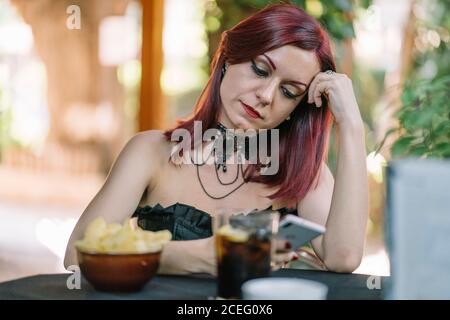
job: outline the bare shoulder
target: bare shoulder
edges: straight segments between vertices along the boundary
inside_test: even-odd
[[[169,149],[169,143],[167,142],[163,131],[159,130],[146,130],[148,131],[143,131],[136,134],[127,142],[127,147],[133,151],[131,153],[140,157],[146,160],[154,162],[159,162],[167,153]]]
[[[144,131],[136,133],[129,141],[135,143],[145,150],[142,151],[163,147],[166,142],[165,140],[164,132],[160,130],[146,130],[148,131]]]
[[[164,164],[164,159],[168,159],[167,154],[170,154],[169,145],[162,131],[158,130],[150,130],[137,133],[128,140],[116,160],[116,165],[113,167],[120,170],[122,168],[127,171],[138,172],[149,179],[155,178],[160,169]]]

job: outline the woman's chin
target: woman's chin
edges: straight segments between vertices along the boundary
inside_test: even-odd
[[[252,129],[256,130],[260,128],[252,121],[245,116],[243,116],[239,115],[234,123],[235,125],[235,129],[241,129],[245,130]]]

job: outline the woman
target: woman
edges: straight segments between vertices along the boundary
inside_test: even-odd
[[[160,273],[183,274],[194,272],[215,273],[211,216],[220,208],[281,209],[282,213],[296,210],[299,216],[326,226],[326,233],[312,241],[312,247],[327,269],[336,272],[352,272],[359,266],[363,253],[368,207],[364,135],[363,124],[350,80],[346,75],[336,73],[328,37],[317,21],[293,5],[280,4],[267,7],[223,33],[221,43],[211,64],[211,76],[198,101],[193,115],[167,132],[148,131],[137,134],[126,145],[116,160],[103,186],[85,210],[74,230],[68,244],[65,261],[66,266],[76,263],[73,242],[80,238],[87,224],[98,216],[103,216],[109,222],[120,222],[132,215],[137,216],[142,227],[150,230],[169,229],[174,235],[174,240],[167,244],[161,259]],[[227,129],[279,129],[279,169],[275,175],[261,175],[261,164],[236,164],[226,158],[222,165],[189,162],[181,166],[171,161],[175,142],[171,141],[172,134],[183,128],[193,134],[195,121],[201,121],[202,129],[219,128],[224,135]],[[334,117],[339,142],[336,183],[325,162],[330,125]],[[190,159],[198,147],[194,138],[190,150],[181,154],[183,160]],[[278,260],[284,261],[299,258],[294,251],[277,256]]]

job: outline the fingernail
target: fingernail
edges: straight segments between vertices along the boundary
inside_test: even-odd
[[[298,260],[299,258],[299,256],[298,255],[294,255],[292,259],[293,260]]]
[[[285,245],[285,249],[291,249],[292,247],[293,246],[289,243],[291,242],[286,242]]]

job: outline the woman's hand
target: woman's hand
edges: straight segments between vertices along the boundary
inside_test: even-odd
[[[278,240],[275,240],[275,253],[273,259],[273,261],[277,267],[285,267],[290,261],[297,260],[299,259],[299,255],[294,251],[291,250],[292,248],[291,244],[287,241],[283,240],[276,239]]]
[[[309,87],[308,94],[308,103],[315,103],[316,107],[321,107],[322,105],[321,95],[323,94],[328,101],[330,109],[334,116],[336,122],[340,128],[351,125],[353,126],[358,125],[358,126],[362,125],[362,120],[361,116],[354,92],[351,79],[347,75],[333,72],[319,72],[314,78]]]

